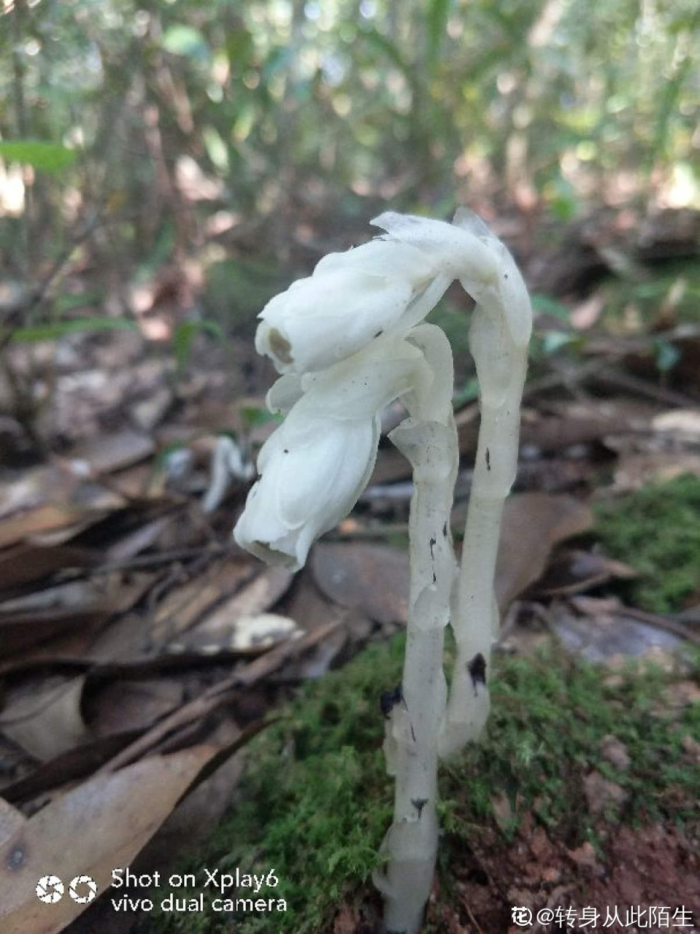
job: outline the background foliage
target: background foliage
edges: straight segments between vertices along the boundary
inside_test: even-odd
[[[296,239],[314,247],[315,222],[333,212],[338,228],[344,218],[367,214],[375,202],[447,213],[458,202],[500,201],[569,218],[587,210],[590,200],[643,198],[664,183],[671,198],[689,203],[698,196],[691,155],[697,146],[698,73],[690,67],[700,10],[692,0],[615,0],[582,8],[571,0],[536,2],[443,0],[247,0],[5,0],[0,25],[0,181],[6,217],[0,228],[3,267],[29,276],[89,232],[100,262],[112,266],[183,256],[235,219],[236,236],[286,260]]]

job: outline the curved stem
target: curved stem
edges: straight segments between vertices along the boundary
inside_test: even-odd
[[[418,386],[406,401],[412,416],[390,434],[391,440],[411,462],[414,472],[414,488],[409,525],[411,582],[405,661],[400,697],[388,717],[385,747],[388,773],[396,776],[394,818],[381,849],[389,857],[385,874],[375,874],[375,882],[385,898],[385,930],[413,934],[420,929],[424,908],[431,889],[437,850],[438,828],[436,808],[437,792],[438,738],[445,711],[446,689],[443,668],[444,629],[448,621],[455,570],[449,523],[458,458],[457,438],[451,407],[452,381],[452,359],[449,344],[441,330],[426,324],[411,334],[411,341],[422,349],[433,377],[428,386]]]
[[[470,741],[477,739],[488,718],[490,703],[488,683],[492,643],[498,630],[498,615],[493,588],[503,507],[516,475],[521,398],[527,365],[527,346],[517,347],[500,321],[496,323],[477,308],[470,342],[480,382],[481,420],[473,480],[463,543],[459,581],[452,620],[457,646],[457,653],[446,716],[440,740],[440,757],[448,757],[457,753]]]

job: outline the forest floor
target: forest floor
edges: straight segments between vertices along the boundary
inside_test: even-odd
[[[296,576],[263,567],[238,549],[230,538],[258,448],[276,425],[263,408],[270,372],[254,356],[249,332],[215,346],[198,325],[183,331],[177,290],[165,274],[144,287],[140,330],[47,335],[45,331],[10,346],[14,369],[46,404],[1,420],[3,463],[0,471],[0,928],[23,933],[59,924],[72,932],[145,930],[347,933],[377,930],[379,900],[369,880],[389,820],[391,784],[383,771],[380,692],[400,681],[401,640],[407,611],[408,464],[383,440],[370,486],[351,516],[314,548],[309,565]],[[676,257],[668,263],[653,252],[673,239],[666,228],[642,247],[593,226],[562,233],[558,259],[528,271],[537,317],[521,427],[521,449],[516,489],[507,504],[495,586],[503,629],[494,664],[494,702],[488,738],[442,772],[441,823],[445,833],[427,920],[427,931],[698,928],[698,775],[700,774],[700,327],[696,262]],[[237,918],[192,906],[169,914],[158,909],[170,888],[155,881],[176,865],[193,867],[201,891],[203,868],[275,870],[288,911]],[[473,375],[464,353],[466,306],[450,292],[435,318],[448,332],[458,357],[455,410],[462,459],[451,528],[458,546],[470,487],[479,416]],[[36,899],[37,879],[52,873],[66,882],[88,874],[100,897],[47,903]],[[203,509],[217,452],[235,443],[243,464],[217,501]],[[141,878],[122,887],[114,868],[130,866]],[[402,411],[396,407],[384,416],[388,432]]]

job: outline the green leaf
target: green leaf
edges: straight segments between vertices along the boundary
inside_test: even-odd
[[[0,156],[10,162],[17,162],[31,166],[37,170],[52,173],[57,172],[73,164],[76,158],[76,152],[58,143],[36,140],[25,139],[0,141]]]
[[[570,312],[566,305],[550,297],[535,292],[531,297],[532,307],[535,312],[546,314],[560,319],[568,324],[570,316]]]
[[[121,318],[99,317],[91,317],[89,318],[79,318],[14,329],[12,333],[12,340],[18,342],[34,342],[59,339],[70,335],[93,331],[118,330],[136,330],[135,322]]]
[[[207,333],[219,341],[224,340],[224,334],[218,323],[210,320],[194,320],[178,323],[173,336],[173,351],[178,371],[182,371],[187,364],[193,340],[198,333],[203,332]]]
[[[162,38],[162,46],[170,53],[200,60],[206,60],[210,55],[210,49],[203,35],[193,27],[181,24],[175,24],[167,29]]]
[[[212,126],[206,126],[202,132],[202,137],[208,156],[216,168],[223,173],[228,172],[229,166],[228,150],[224,141],[216,128]]]
[[[580,336],[576,334],[571,334],[560,331],[549,330],[545,332],[543,336],[543,353],[550,356],[563,347],[575,344],[580,341]]]
[[[103,296],[102,292],[94,290],[77,293],[65,293],[57,295],[54,302],[55,312],[60,319],[66,314],[77,309],[94,306],[102,300]]]
[[[272,413],[267,410],[268,409],[250,406],[240,408],[240,414],[243,422],[246,428],[251,429],[269,423],[281,424],[284,419],[284,417],[278,413]]]

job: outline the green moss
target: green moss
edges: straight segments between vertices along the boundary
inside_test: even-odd
[[[660,715],[661,693],[669,678],[660,671],[630,672],[621,685],[607,686],[600,668],[547,651],[535,658],[512,659],[502,662],[492,686],[493,706],[485,741],[468,751],[460,762],[444,770],[442,794],[446,826],[461,836],[468,836],[470,827],[490,816],[493,793],[500,789],[509,797],[514,817],[509,832],[517,830],[520,816],[533,809],[541,821],[572,846],[593,835],[594,821],[589,813],[583,788],[583,776],[594,768],[630,793],[623,818],[632,821],[670,818],[684,822],[695,813],[695,797],[700,789],[700,778],[693,769],[681,764],[683,736],[700,731],[700,709],[689,708],[681,721],[675,723]],[[616,770],[601,755],[601,740],[611,734],[624,744],[632,764],[627,772]],[[470,773],[471,788],[467,796],[462,789],[465,769]]]
[[[596,836],[594,820],[587,808],[582,779],[593,767],[629,792],[623,813],[608,813],[607,818],[634,821],[661,819],[682,823],[694,815],[700,787],[699,770],[683,762],[683,737],[700,737],[700,708],[690,708],[676,721],[658,714],[661,693],[669,678],[661,672],[631,673],[617,686],[606,685],[601,669],[568,659],[552,649],[533,659],[498,659],[492,684],[493,710],[485,740],[442,770],[440,813],[446,834],[441,849],[444,896],[449,898],[450,857],[485,828],[494,828],[493,796],[505,793],[511,805],[512,820],[497,833],[506,844],[526,814],[533,813],[569,847]],[[300,933],[325,931],[340,903],[366,891],[372,870],[378,863],[377,849],[391,820],[392,782],[385,774],[381,745],[384,725],[378,709],[378,693],[399,681],[404,641],[401,637],[389,645],[372,646],[342,670],[306,687],[281,719],[250,746],[249,768],[235,808],[197,859],[181,869],[202,875],[202,867],[275,873],[280,882],[273,894],[287,900],[287,913],[237,919],[240,934],[276,930]],[[231,917],[213,914],[208,916],[179,914],[149,922],[149,931],[221,932],[230,930]],[[632,764],[626,772],[618,771],[601,756],[601,739],[611,733],[625,745]]]
[[[629,564],[640,574],[640,580],[630,583],[630,595],[638,606],[659,613],[681,610],[685,599],[697,592],[700,581],[700,478],[685,475],[668,482],[651,484],[619,500],[597,506],[597,530],[608,554]]]

